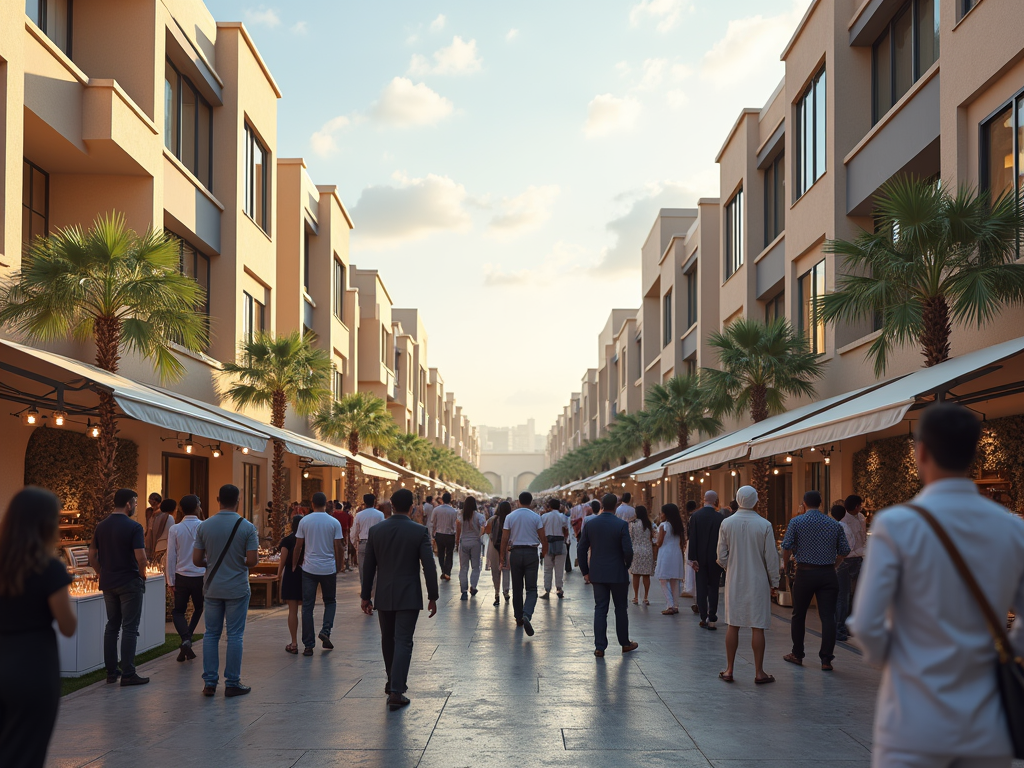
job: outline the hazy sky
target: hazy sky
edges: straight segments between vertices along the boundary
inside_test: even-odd
[[[314,182],[337,185],[353,219],[352,264],[379,269],[396,305],[421,308],[429,340],[429,358],[474,424],[511,425],[536,417],[538,431],[546,431],[597,356],[596,337],[612,308],[639,305],[640,247],[660,207],[691,207],[699,197],[718,196],[717,153],[742,107],[761,107],[785,73],[779,58],[809,0],[546,0],[431,2],[420,0],[312,0],[255,5],[237,0],[205,0],[217,20],[244,20],[285,96],[279,103],[279,157],[305,156]]]

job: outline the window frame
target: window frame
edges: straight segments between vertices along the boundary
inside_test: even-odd
[[[744,199],[742,184],[734,194],[725,207],[724,225],[725,229],[724,236],[725,278],[726,282],[733,275],[745,264],[745,244],[743,215]]]
[[[796,102],[794,145],[796,149],[794,160],[795,165],[794,202],[800,199],[828,171],[827,154],[827,98],[828,94],[827,79],[827,67],[823,64],[810,79]],[[805,177],[806,133],[805,119],[810,105],[810,133],[812,140],[810,153],[812,170],[808,181]],[[821,110],[825,125],[818,126],[818,87],[820,83],[824,100],[824,105]],[[820,149],[822,155],[821,172],[818,174],[818,137],[824,138],[824,144]]]
[[[1024,191],[1024,163],[1021,156],[1024,146],[1021,141],[1021,134],[1024,127],[1024,88],[1020,88],[997,106],[992,112],[979,122],[978,128],[979,132],[979,172],[980,188],[991,193],[992,181],[990,171],[991,140],[988,128],[1009,109],[1013,144],[1012,152],[1014,159],[1013,179],[1015,183],[1010,187],[1019,197]]]
[[[826,263],[823,257],[807,271],[800,275],[797,280],[798,300],[800,308],[799,319],[799,330],[807,340],[810,351],[816,354],[825,354],[826,348],[825,329],[824,322],[818,314],[817,303],[827,290],[827,282]],[[805,279],[811,287],[811,296],[805,296]],[[813,333],[808,325],[809,321],[813,321]],[[821,292],[817,291],[819,278],[821,283]]]
[[[333,312],[336,318],[340,321],[344,322],[345,267],[344,263],[335,255],[334,262],[334,268],[333,281],[334,285]]]
[[[67,38],[64,44],[50,35],[47,29],[48,23],[48,0],[37,0],[36,5],[37,9],[35,17],[29,17],[39,28],[69,59],[73,57],[73,39],[74,5],[73,0],[66,0],[67,8]]]
[[[303,226],[303,233],[302,271],[303,289],[306,295],[310,295],[311,232],[307,226]]]
[[[27,232],[31,231],[31,226],[27,231],[24,226],[26,214],[30,225],[33,216],[43,216],[43,237],[49,237],[50,184],[50,174],[28,159],[23,157],[22,217],[23,221],[22,241],[24,248],[32,245],[32,238],[26,238]],[[35,188],[35,173],[42,174],[44,185],[44,209],[41,213],[33,207],[33,203]],[[24,182],[24,175],[28,171],[28,186]]]
[[[167,125],[168,115],[165,114],[164,139],[164,147],[188,169],[190,173],[204,185],[207,190],[212,192],[214,163],[213,158],[213,109],[211,104],[202,94],[187,75],[183,74],[168,56],[165,65],[176,74],[177,80],[173,118],[175,123],[174,147],[168,145]],[[192,165],[182,156],[183,136],[183,123],[182,110],[184,90],[187,86],[195,100],[193,127],[194,156]],[[202,178],[200,159],[202,149],[200,139],[200,105],[204,105],[209,115],[208,126],[209,144],[207,154],[207,178]],[[167,82],[165,69],[165,108],[166,106],[166,88]]]
[[[245,119],[244,126],[244,165],[243,213],[258,227],[269,236],[271,232],[270,219],[270,199],[271,181],[270,177],[272,161],[271,154],[250,122]],[[256,202],[257,193],[255,181],[255,147],[259,147],[263,156],[262,184],[259,193],[262,225],[256,216]]]
[[[699,286],[697,268],[696,264],[688,272],[683,273],[686,280],[687,300],[687,330],[697,324],[699,317]]]
[[[247,291],[243,289],[243,339],[247,342],[251,341],[254,337],[256,332],[264,332],[266,329],[266,305]]]
[[[781,291],[771,298],[765,301],[764,312],[765,316],[764,319],[766,324],[778,319],[786,317],[785,306],[785,291]]]
[[[765,167],[763,175],[764,179],[764,247],[766,248],[777,238],[785,232],[785,224],[787,203],[785,189],[786,175],[785,154],[783,150]],[[779,179],[781,171],[781,185]]]
[[[206,292],[205,303],[203,312],[209,319],[210,311],[211,279],[212,269],[211,258],[190,242],[176,233],[167,230],[168,235],[176,240],[178,245],[179,265],[179,272],[184,275],[196,280]],[[205,264],[205,285],[199,279],[200,272],[199,267],[201,262]],[[186,270],[186,259],[190,254],[192,259],[192,269],[191,273]]]
[[[673,314],[672,309],[673,287],[669,288],[662,298],[662,349],[669,346],[672,342],[673,334]]]
[[[871,84],[872,126],[876,125],[934,64],[941,54],[940,45],[941,37],[937,37],[935,43],[935,59],[926,67],[922,67],[921,54],[922,28],[921,3],[933,3],[933,19],[938,18],[940,4],[932,0],[906,0],[892,16],[872,45],[871,56]],[[897,96],[896,45],[895,28],[897,23],[908,10],[910,14],[911,44],[911,82],[907,89]],[[878,54],[884,38],[888,47],[888,59],[889,103],[884,110],[880,110]]]

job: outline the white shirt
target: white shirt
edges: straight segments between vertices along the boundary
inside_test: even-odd
[[[865,552],[867,536],[866,533],[866,519],[862,513],[855,515],[848,512],[841,522],[847,524],[847,540],[852,552],[846,557],[863,557]]]
[[[384,521],[384,516],[381,511],[371,507],[360,511],[356,515],[352,525],[350,537],[353,543],[367,539],[370,528],[379,523]]]
[[[205,575],[206,568],[194,566],[192,554],[194,548],[196,531],[201,521],[194,515],[187,515],[177,524],[171,526],[167,534],[167,545],[165,574],[168,585],[174,586],[176,574],[193,577]]]
[[[589,501],[588,503],[575,505],[570,511],[570,522],[574,522],[578,519],[585,517],[587,509],[589,508]]]
[[[343,533],[340,523],[337,519],[323,511],[314,511],[301,519],[295,535],[297,539],[304,541],[304,551],[302,569],[312,575],[330,575],[337,572],[337,567],[334,548],[334,541],[343,539]]]
[[[550,510],[541,517],[546,536],[564,536],[567,529],[567,521],[566,516],[557,510]]]
[[[527,507],[521,507],[506,516],[503,529],[510,532],[509,546],[540,546],[540,531],[544,529],[544,524],[541,517]]]
[[[616,516],[628,523],[635,519],[636,519],[635,508],[627,504],[624,503],[619,505],[616,511]]]
[[[433,534],[442,534],[455,535],[459,514],[452,506],[445,504],[434,507],[432,516],[433,528]]]
[[[897,505],[876,515],[854,602],[854,615],[848,623],[867,660],[883,668],[875,713],[874,742],[896,750],[936,754],[979,757],[1011,755],[1011,747],[994,672],[996,653],[980,611],[934,531],[917,512]],[[931,512],[957,546],[996,614],[1004,617],[1009,609],[1024,609],[1024,522],[993,501],[983,497],[970,479],[946,479],[928,485],[913,501]],[[1024,621],[1016,621],[1010,637],[1019,653]]]
[[[428,528],[431,538],[433,535],[433,526],[432,513],[434,509],[433,503],[429,502],[424,502],[423,507],[424,523]]]

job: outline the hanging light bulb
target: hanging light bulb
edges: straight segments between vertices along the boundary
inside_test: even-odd
[[[59,410],[58,411],[54,411],[52,415],[53,425],[57,427],[62,427],[65,425],[67,418],[67,412]]]
[[[248,455],[250,451],[249,447],[245,446],[244,445],[241,449],[241,453],[244,455]]]
[[[827,457],[827,455],[824,459],[824,464],[826,465],[830,465],[830,457]]]
[[[91,425],[91,420],[89,420],[87,424],[87,433],[89,437],[96,438],[100,437],[100,425]]]
[[[40,417],[39,411],[33,406],[22,414],[23,423],[27,426],[34,426],[38,425]]]
[[[813,452],[816,450],[814,446],[812,446],[811,448],[810,446],[810,451]]]
[[[787,455],[785,458],[786,463],[792,463],[793,459],[793,457],[792,456],[787,454]]]
[[[691,482],[695,480],[695,476],[690,474],[689,479]]]
[[[736,470],[731,470],[731,476],[734,477],[737,475]]]
[[[213,447],[212,452],[212,456],[215,458],[219,458],[222,454],[222,448],[219,443]]]
[[[700,478],[700,481],[699,481],[702,485],[705,481],[705,478]]]
[[[302,476],[304,479],[308,479],[310,475],[308,469],[303,471]]]
[[[776,468],[773,470],[773,474],[775,475],[779,475],[779,470],[780,469]]]
[[[193,454],[194,445],[191,434],[184,442],[184,447],[186,454]]]

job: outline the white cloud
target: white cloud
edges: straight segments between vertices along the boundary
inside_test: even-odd
[[[247,21],[254,26],[265,26],[271,28],[279,26],[281,22],[278,13],[273,9],[262,5],[258,8],[245,10],[245,16]]]
[[[585,135],[590,138],[601,137],[630,130],[637,120],[640,110],[640,103],[631,97],[618,98],[610,94],[601,94],[593,98],[588,105],[587,119],[584,128]]]
[[[717,87],[731,86],[742,82],[753,74],[776,72],[780,78],[783,72],[779,57],[802,16],[805,3],[796,0],[790,12],[767,18],[760,15],[731,20],[723,37],[702,57],[701,75]]]
[[[372,186],[365,188],[351,211],[356,227],[354,235],[362,246],[372,248],[385,248],[425,238],[437,232],[468,230],[472,221],[465,208],[467,194],[464,186],[447,177],[430,174],[423,178],[411,178],[396,172],[393,185]]]
[[[305,34],[308,30],[308,25],[306,21],[297,21],[291,28],[291,32],[298,34]]]
[[[519,29],[513,28],[507,32],[505,37],[506,41],[511,41],[515,39],[519,36]]]
[[[557,286],[569,276],[577,286],[583,274],[581,270],[588,260],[588,251],[580,245],[558,241],[549,253],[544,256],[540,266],[509,270],[490,264],[483,265],[483,284],[488,287],[517,289],[526,286],[531,286],[535,289],[551,286]]]
[[[423,83],[415,84],[408,78],[396,77],[386,85],[379,98],[370,108],[369,116],[380,123],[396,127],[407,127],[421,125],[434,125],[452,113],[454,108],[451,101],[435,92]]]
[[[446,24],[446,18],[444,14],[440,14],[431,22],[430,27],[431,32],[437,32],[443,30]]]
[[[335,133],[351,124],[352,120],[346,116],[339,116],[330,120],[321,127],[321,129],[313,133],[310,139],[310,143],[313,150],[317,155],[324,156],[328,156],[337,152],[338,148],[335,142]]]
[[[415,76],[444,75],[463,75],[479,71],[482,67],[482,60],[477,49],[476,39],[465,42],[460,36],[455,36],[450,46],[444,47],[434,52],[432,64],[424,55],[414,54],[410,62],[409,73]]]
[[[648,58],[643,63],[643,74],[639,82],[636,87],[640,90],[653,90],[661,86],[669,69],[669,64],[668,60],[663,58],[658,59]]]
[[[552,206],[561,189],[556,185],[530,186],[520,195],[510,198],[503,198],[496,214],[489,223],[489,229],[495,233],[509,234],[532,230],[551,217]]]
[[[679,111],[688,105],[689,99],[685,92],[680,89],[671,89],[666,94],[666,102],[670,109],[674,111]]]
[[[632,26],[637,26],[646,19],[656,20],[656,27],[659,32],[667,32],[674,28],[681,19],[684,12],[692,9],[692,4],[687,0],[642,0],[630,10],[630,22]]]

